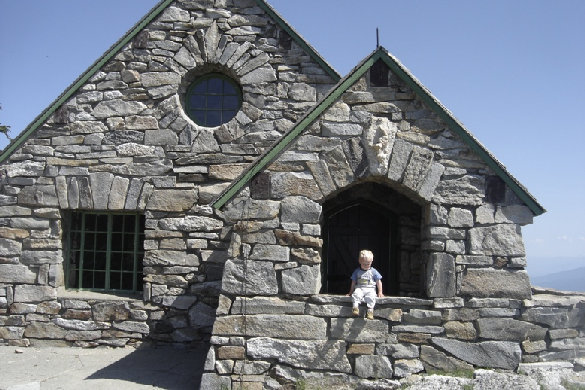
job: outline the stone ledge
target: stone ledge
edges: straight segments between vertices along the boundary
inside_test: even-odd
[[[127,294],[119,293],[114,294],[110,293],[106,293],[94,291],[89,291],[85,290],[81,291],[73,290],[68,290],[64,288],[58,288],[57,293],[57,300],[66,299],[86,300],[107,301],[138,301],[142,302],[142,293],[131,293]]]
[[[425,299],[408,297],[387,296],[382,298],[377,298],[376,303],[376,307],[387,305],[416,306],[432,306],[434,301],[429,299]],[[336,295],[320,294],[318,295],[313,295],[308,298],[310,302],[321,304],[351,304],[351,297],[343,295]]]
[[[535,286],[531,286],[532,292],[534,296],[537,296],[541,294],[564,296],[570,295],[568,296],[585,296],[585,292],[580,292],[559,290],[550,288],[547,288]]]

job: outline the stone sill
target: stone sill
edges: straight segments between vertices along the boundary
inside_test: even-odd
[[[567,291],[554,289],[550,288],[534,286],[531,286],[533,295],[544,294],[550,295],[567,296],[585,296],[585,292],[579,291]]]
[[[407,297],[391,296],[384,296],[386,297],[376,299],[376,305],[389,305],[412,306],[432,306],[435,302],[431,299],[427,299]],[[309,301],[324,304],[351,304],[351,297],[342,295],[319,294],[317,295],[310,296]]]
[[[93,291],[81,290],[72,290],[61,287],[57,291],[57,299],[64,299],[87,300],[110,301],[138,301],[142,302],[142,293],[109,293]]]

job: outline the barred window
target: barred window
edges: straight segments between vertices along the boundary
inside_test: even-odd
[[[187,91],[185,98],[185,105],[188,116],[198,124],[207,127],[215,127],[227,122],[233,118],[239,110],[242,104],[242,96],[240,88],[235,81],[220,73],[211,73],[197,79],[192,83]]]
[[[134,292],[142,290],[142,268],[145,219],[143,215],[133,214],[104,214],[89,212],[74,212],[69,214],[65,224],[67,242],[65,283],[67,288],[88,290],[119,291]]]

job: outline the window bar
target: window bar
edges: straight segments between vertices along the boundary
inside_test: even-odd
[[[114,245],[113,241],[117,239],[121,240],[121,243],[115,243],[119,250],[114,253],[113,249],[110,255],[110,289],[111,285],[112,278],[116,274],[118,275],[115,282],[116,289],[123,289],[121,282],[121,277],[123,273],[123,252],[124,254],[123,240],[125,229],[126,218],[122,217],[121,220],[121,232],[114,232],[113,222],[112,223],[111,236],[112,245]],[[116,257],[120,257],[120,272],[118,273],[118,269],[113,270],[116,272],[112,272],[112,264]],[[112,220],[114,220],[114,216],[112,216]],[[120,217],[117,214],[116,217]]]
[[[129,219],[134,216],[128,215],[123,218],[123,228],[120,236],[122,243],[121,247],[122,251],[119,255],[120,257],[120,264],[119,283],[120,289],[126,289],[124,285],[124,278],[127,271],[124,264],[125,257],[130,249],[126,247],[125,239],[127,234],[129,234],[126,228]]]
[[[105,281],[104,289],[109,291],[110,287],[110,267],[111,255],[112,239],[113,219],[113,215],[107,215],[107,235],[106,258]]]
[[[64,218],[64,222],[65,230],[63,230],[67,232],[66,241],[66,251],[64,254],[64,259],[69,259],[63,263],[65,272],[64,275],[65,282],[65,286],[70,286],[70,280],[69,274],[71,270],[71,251],[72,253],[71,246],[72,248],[71,239],[72,230],[71,225],[71,214],[67,213]]]
[[[133,277],[133,291],[138,291],[138,262],[137,255],[139,250],[138,246],[140,241],[139,239],[140,221],[140,217],[137,215],[135,215],[134,228],[135,228],[134,232],[133,265],[133,271],[132,269]]]
[[[91,270],[91,286],[88,288],[95,288],[96,284],[96,255],[97,237],[98,225],[99,225],[98,221],[98,217],[96,216],[93,220],[93,226],[90,226],[91,231],[90,233],[93,237],[92,241],[94,246],[90,249],[93,255],[93,264]]]
[[[128,216],[124,216],[122,219],[122,228],[119,237],[121,241],[120,248],[120,252],[116,255],[120,257],[120,263],[119,268],[120,266],[118,277],[118,285],[120,289],[125,289],[123,283],[125,271],[124,262],[124,258],[128,250],[125,246],[125,237],[127,233],[126,228]]]
[[[85,213],[81,213],[81,222],[80,241],[81,239],[80,248],[79,258],[78,273],[78,289],[83,289],[83,274],[84,264],[85,242],[85,232],[86,228],[85,223]]]
[[[114,214],[108,215],[80,212],[74,220],[74,214],[68,215],[66,222],[68,226],[67,238],[68,242],[66,256],[69,260],[65,266],[67,271],[65,277],[66,285],[82,290],[92,289],[109,290],[126,290],[137,291],[141,290],[142,279],[138,278],[140,263],[143,253],[142,241],[144,237],[143,215],[125,215],[119,224]],[[119,268],[113,269],[114,256],[120,256]],[[93,266],[88,266],[86,254],[93,255]],[[123,261],[132,254],[132,263],[127,267]],[[130,245],[126,245],[126,236],[133,234],[133,240]],[[135,225],[133,231],[126,231],[130,224],[132,218]],[[130,273],[132,280],[130,286],[125,281]],[[98,263],[105,264],[105,269],[98,269]],[[77,254],[79,260],[76,265],[73,260]],[[105,251],[103,250],[104,234],[106,241]],[[116,239],[121,240],[120,245],[116,246]],[[77,275],[77,281],[73,277],[69,275]],[[74,243],[74,237],[80,238]],[[114,228],[114,224],[122,225]],[[87,218],[94,215],[96,218]],[[103,256],[99,261],[98,256]],[[92,247],[88,247],[92,241]],[[98,279],[100,283],[96,285]]]
[[[90,268],[91,274],[91,286],[88,287],[94,289],[96,285],[95,275],[96,277],[96,256],[97,234],[97,229],[99,224],[98,221],[98,217],[93,218],[93,226],[90,226],[90,233],[93,237],[92,239],[93,247],[90,249],[93,256],[93,264],[91,270]],[[87,214],[86,217],[87,219]]]

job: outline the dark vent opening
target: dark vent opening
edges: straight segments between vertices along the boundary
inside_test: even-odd
[[[388,78],[389,74],[389,69],[387,65],[379,58],[372,66],[370,70],[370,85],[373,87],[385,87],[389,86]]]
[[[270,176],[268,172],[260,172],[250,181],[250,186],[251,198],[261,200],[270,198]]]
[[[279,44],[282,48],[286,50],[290,50],[292,45],[292,38],[288,33],[284,31],[280,31],[279,34],[278,38]]]
[[[498,176],[489,176],[486,181],[486,201],[493,204],[505,202],[505,197],[506,187],[504,181]]]

